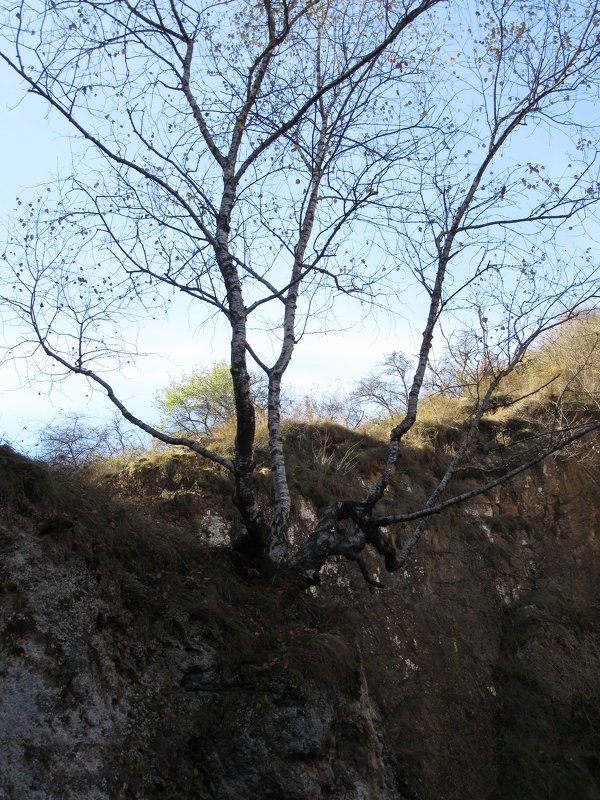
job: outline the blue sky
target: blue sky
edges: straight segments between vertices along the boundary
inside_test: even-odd
[[[300,391],[311,391],[315,385],[329,387],[358,380],[389,351],[400,350],[414,354],[423,325],[423,297],[414,284],[394,320],[382,313],[365,320],[351,317],[357,312],[342,303],[337,306],[342,333],[305,337],[296,349],[287,377],[287,382]],[[43,101],[25,92],[10,69],[0,62],[0,136],[3,180],[0,184],[0,219],[5,223],[12,215],[17,194],[26,200],[37,193],[32,187],[44,186],[56,176],[71,173],[71,146],[66,125],[57,114],[49,113]],[[157,389],[195,367],[203,367],[227,357],[229,333],[224,323],[199,328],[197,320],[206,312],[190,311],[185,303],[178,299],[169,318],[144,326],[140,332],[139,351],[150,354],[119,374],[106,376],[119,396],[135,415],[154,423],[158,415],[152,404]],[[21,362],[0,364],[2,403],[0,407],[0,439],[6,438],[22,449],[31,450],[38,427],[71,410],[94,415],[113,415],[109,403],[76,375],[49,391],[46,385],[26,385],[31,365]],[[534,124],[518,130],[516,146],[508,155],[507,162],[554,158],[552,150],[558,149],[558,163],[564,160],[568,133],[540,135],[542,128]],[[592,239],[597,246],[597,226],[586,226],[584,238],[580,230],[560,239],[561,254],[570,269],[577,269],[573,255]],[[397,247],[380,230],[381,244],[393,269]],[[408,241],[415,248],[418,263],[426,263],[427,255],[421,260],[422,243],[418,235],[414,238],[414,221]],[[458,155],[462,172],[468,171],[479,156],[462,155],[462,138]],[[423,201],[432,193],[439,202],[453,187],[440,188],[424,188]],[[484,242],[473,257],[472,268],[479,257],[495,259],[495,254]],[[453,266],[459,284],[468,254],[463,253]],[[496,196],[505,197],[491,169],[486,179],[496,186]],[[514,212],[520,207],[519,194],[509,189],[507,201],[515,195]],[[409,217],[413,211],[410,194],[398,204],[407,204]],[[510,282],[510,274],[503,272],[501,280]],[[470,118],[469,107],[458,112]],[[507,165],[498,164],[501,178]],[[396,183],[391,187],[394,195],[400,191]],[[454,174],[455,167],[448,164],[449,176]],[[509,262],[520,255],[511,251]],[[418,160],[412,168],[419,175]],[[479,133],[474,129],[476,150]],[[427,220],[425,237],[431,232]],[[530,252],[523,251],[525,264]],[[406,255],[397,252],[399,262]],[[361,239],[359,227],[354,238]],[[512,296],[510,285],[503,287]],[[416,335],[411,334],[411,318]],[[465,317],[457,323],[467,324]],[[4,328],[5,335],[14,332]]]
[[[8,67],[0,63],[0,149],[2,155],[2,180],[0,184],[0,218],[3,229],[14,211],[16,196],[27,197],[38,186],[43,186],[59,174],[68,172],[71,161],[71,149],[67,127],[56,114],[49,113],[41,100],[23,92],[18,80]],[[205,366],[228,356],[228,330],[222,325],[196,334],[186,305],[181,304],[171,318],[143,329],[139,341],[141,351],[149,354],[126,372],[108,377],[135,415],[156,421],[157,413],[153,405],[154,393],[168,382],[197,366]],[[341,314],[347,331],[307,337],[298,345],[287,376],[287,382],[300,391],[311,391],[315,386],[332,387],[357,380],[391,350],[400,349],[410,352],[416,347],[408,322],[399,318],[394,324],[384,316],[364,323]],[[28,384],[29,364],[0,364],[0,382],[2,397],[0,408],[0,440],[4,439],[21,449],[33,452],[38,430],[50,421],[73,410],[96,417],[112,416],[113,408],[103,395],[89,387],[85,381],[75,375],[51,389],[44,383]]]

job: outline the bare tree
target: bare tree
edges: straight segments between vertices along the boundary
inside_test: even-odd
[[[357,561],[368,544],[384,556],[387,569],[397,569],[405,555],[387,525],[425,517],[456,500],[440,501],[451,472],[424,508],[390,519],[375,512],[396,468],[402,439],[414,424],[435,331],[442,317],[459,316],[485,328],[482,351],[494,377],[472,416],[474,431],[493,393],[539,334],[595,297],[592,255],[572,249],[564,255],[567,229],[589,220],[598,198],[594,135],[586,116],[598,82],[598,5],[542,0],[524,6],[511,0],[489,0],[471,9],[438,0],[331,2],[224,2],[213,4],[140,0],[23,0],[5,10],[2,56],[34,93],[61,114],[91,149],[71,179],[62,185],[60,202],[27,204],[3,258],[10,277],[4,301],[31,333],[21,344],[29,355],[40,350],[60,369],[82,375],[100,387],[126,418],[165,443],[184,445],[232,472],[248,552],[294,568],[313,582],[327,559],[336,553]],[[281,431],[281,383],[298,340],[306,331],[326,328],[332,303],[339,296],[370,304],[378,313],[402,300],[423,306],[423,332],[400,423],[392,430],[386,466],[365,496],[330,505],[297,553],[289,553],[290,502]],[[234,390],[237,432],[235,454],[231,460],[188,438],[166,435],[133,415],[107,382],[103,366],[130,355],[122,340],[127,326],[137,318],[146,325],[173,291],[187,295],[200,323],[213,313],[224,316],[231,329],[230,366]],[[268,427],[274,506],[264,510],[257,501],[253,484],[255,418],[248,359],[268,378]],[[533,131],[537,140],[561,136],[559,151],[543,164],[527,135]],[[271,335],[268,349],[252,333],[257,327]],[[571,430],[560,442],[586,433]]]
[[[143,450],[146,438],[136,428],[132,428],[125,423],[121,415],[115,415],[110,423],[102,423],[79,414],[69,414],[44,426],[39,435],[40,455],[43,459],[54,465],[70,467],[89,467],[99,459],[128,459],[140,454]]]
[[[320,421],[329,421],[353,429],[359,426],[364,418],[364,413],[356,399],[353,392],[347,390],[339,384],[333,387],[325,388],[315,387],[311,393],[306,393],[292,403],[289,412],[292,417],[313,422]]]
[[[381,364],[358,382],[352,394],[357,404],[364,409],[382,413],[391,420],[405,412],[408,406],[413,366],[412,360],[404,352],[394,351],[386,356]]]

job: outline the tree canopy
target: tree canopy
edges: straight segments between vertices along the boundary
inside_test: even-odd
[[[236,413],[232,378],[228,364],[223,361],[205,369],[195,370],[179,380],[173,380],[157,394],[157,403],[163,415],[163,427],[168,431],[202,437],[209,436],[217,428],[235,419]],[[253,395],[257,409],[266,406],[265,394],[257,379],[251,376]]]
[[[392,526],[425,518],[456,499],[442,497],[501,381],[516,368],[537,336],[592,305],[598,294],[595,239],[599,189],[594,105],[597,101],[600,52],[598,5],[585,2],[489,0],[464,4],[431,0],[274,1],[190,3],[180,0],[22,0],[4,8],[0,55],[32,92],[66,119],[87,149],[74,170],[38,202],[23,202],[3,254],[6,288],[1,297],[20,337],[8,347],[10,357],[45,355],[54,372],[78,373],[97,385],[127,419],[167,444],[183,444],[232,473],[246,552],[295,569],[312,582],[329,556],[342,555],[359,562],[367,544],[383,555],[387,570],[399,569],[420,533],[401,542]],[[423,310],[413,373],[404,372],[403,415],[391,432],[386,465],[364,496],[330,504],[296,553],[289,549],[290,500],[281,430],[281,384],[301,336],[333,326],[339,302],[378,314]],[[124,341],[130,323],[149,324],[175,293],[187,295],[194,326],[220,314],[232,334],[229,363],[235,404],[236,446],[233,460],[211,450],[207,443],[158,430],[137,417],[109,385],[105,370],[136,354]],[[394,517],[378,515],[377,508],[401,456],[401,441],[415,422],[435,331],[466,327],[490,378],[473,411],[472,423],[449,469],[425,507]],[[257,500],[253,478],[255,413],[251,371],[260,370],[268,383],[268,425],[273,504],[265,509]],[[560,431],[559,438],[514,469],[519,470],[595,426]]]

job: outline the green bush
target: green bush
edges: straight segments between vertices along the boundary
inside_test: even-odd
[[[193,371],[179,380],[174,380],[157,394],[156,403],[162,413],[162,427],[170,433],[204,437],[211,436],[215,430],[227,425],[236,415],[233,384],[229,367],[225,361],[221,361],[208,368]],[[258,377],[252,376],[251,381],[257,407],[262,408],[266,403],[266,392]]]

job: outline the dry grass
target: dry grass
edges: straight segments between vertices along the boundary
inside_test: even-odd
[[[551,333],[533,353],[505,381],[504,390],[515,399],[529,395],[526,402],[540,404],[559,400],[565,404],[597,408],[600,397],[600,315],[594,313],[566,323]]]
[[[482,466],[493,470],[495,461],[522,457],[525,448],[539,446],[539,437],[555,427],[584,421],[598,415],[600,396],[600,315],[589,314],[583,318],[565,324],[545,340],[500,386],[497,405],[483,419],[470,456],[461,468],[463,477],[468,473],[470,461],[478,471]],[[318,511],[334,500],[358,495],[377,477],[385,461],[390,430],[398,420],[366,420],[358,429],[350,430],[329,420],[303,420],[296,418],[284,420],[282,428],[290,489],[293,495],[312,502]],[[417,422],[405,440],[402,471],[417,475],[423,469],[438,473],[452,456],[463,437],[476,406],[477,392],[484,391],[484,376],[480,386],[466,386],[461,396],[438,394],[425,396],[420,404]],[[86,471],[86,477],[96,483],[109,482],[114,486],[125,476],[129,476],[131,484],[144,482],[143,475],[157,475],[174,491],[200,489],[230,500],[232,492],[231,475],[182,449],[158,446],[137,459],[97,459]],[[266,414],[258,414],[256,430],[256,475],[258,492],[267,507],[270,493],[269,451]],[[235,420],[217,428],[205,443],[218,453],[230,457],[234,455]],[[597,453],[585,444],[584,453]]]

